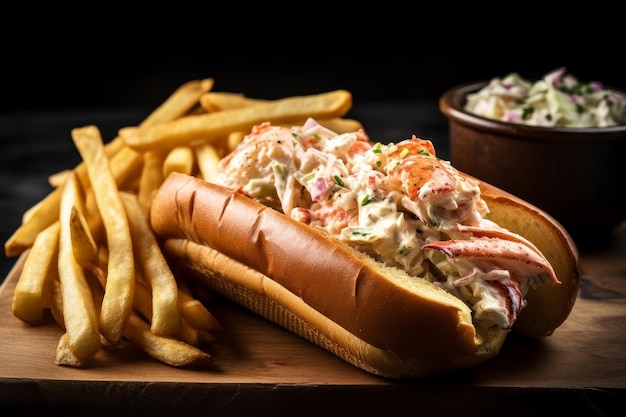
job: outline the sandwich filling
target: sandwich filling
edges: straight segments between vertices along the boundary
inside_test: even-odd
[[[276,126],[266,123],[255,126],[233,152],[221,160],[219,174],[215,182],[228,187],[353,246],[386,264],[400,267],[413,276],[424,278],[460,298],[471,307],[476,325],[511,328],[526,303],[525,297],[530,286],[559,282],[550,264],[532,243],[485,218],[490,211],[482,198],[478,183],[460,175],[449,162],[439,159],[431,142],[414,137],[395,143],[373,143],[363,129],[339,135],[310,118],[304,125],[291,127]]]

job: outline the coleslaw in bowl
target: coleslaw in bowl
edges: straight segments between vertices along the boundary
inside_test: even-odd
[[[626,165],[623,160],[626,153],[626,123],[603,126],[568,127],[553,125],[522,123],[516,120],[489,117],[477,114],[467,109],[469,98],[491,84],[489,80],[462,84],[448,89],[439,99],[439,110],[448,118],[450,153],[450,160],[457,169],[499,187],[535,205],[550,214],[565,227],[581,250],[595,249],[611,243],[616,228],[626,221],[626,208],[623,204],[621,195],[626,177]],[[520,102],[516,105],[521,108],[529,103]],[[615,89],[619,93],[624,94],[623,90]]]
[[[626,94],[618,90],[605,87],[600,81],[582,82],[563,66],[548,73],[539,80],[532,82],[514,72],[502,77],[496,77],[478,91],[468,94],[466,98],[465,110],[480,116],[501,121],[535,126],[585,128],[590,127],[606,127],[626,124]]]

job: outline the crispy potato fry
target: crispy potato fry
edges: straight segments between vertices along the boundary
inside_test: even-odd
[[[53,318],[59,327],[65,331],[65,325],[64,321],[63,312],[62,293],[60,280],[57,273],[53,278],[51,284],[50,312],[51,312]],[[55,268],[57,265],[55,262]]]
[[[222,325],[199,300],[194,298],[193,296],[183,289],[179,289],[178,296],[179,300],[179,304],[183,317],[189,321],[191,325],[199,329],[210,331],[216,331],[224,329]]]
[[[135,151],[125,146],[118,154],[109,159],[109,164],[111,174],[118,189],[132,189],[135,184],[140,174],[143,164],[143,154]]]
[[[60,186],[65,182],[68,177],[68,176],[72,170],[70,169],[65,169],[49,176],[48,178],[48,182],[51,186],[55,188]]]
[[[207,92],[200,97],[200,102],[202,107],[211,112],[229,110],[258,105],[259,104],[271,102],[271,100],[267,100],[247,97],[244,94],[224,92]],[[322,125],[337,133],[353,132],[363,127],[358,120],[335,117],[336,118],[317,118],[316,120]],[[296,121],[302,123],[306,121],[308,116]]]
[[[194,149],[199,170],[202,177],[205,181],[213,181],[219,173],[219,166],[220,157],[218,152],[212,144],[208,143],[197,146]]]
[[[134,313],[130,316],[127,326],[124,331],[124,336],[149,355],[158,360],[166,364],[177,367],[205,366],[212,365],[214,361],[211,355],[201,350],[197,347],[178,340],[157,335],[151,332],[148,324],[142,320],[139,316]]]
[[[165,158],[165,153],[158,151],[149,151],[144,153],[143,168],[141,174],[137,193],[140,204],[146,213],[148,213],[153,195],[159,188],[163,181],[163,165]]]
[[[35,205],[36,210],[30,212],[26,220],[9,238],[5,243],[5,254],[9,257],[17,256],[27,249],[31,247],[38,233],[59,219],[59,204],[63,187],[61,186],[56,188],[42,200]],[[121,149],[125,148],[125,144],[119,139],[114,139],[105,146],[107,157],[114,157]],[[77,175],[83,184],[87,177],[87,170],[82,161],[75,169]]]
[[[167,155],[164,161],[162,171],[163,169],[163,178],[165,178],[172,172],[179,172],[191,175],[194,169],[195,159],[193,151],[189,146],[179,146],[172,149]]]
[[[239,108],[270,102],[270,100],[259,99],[246,97],[245,95],[240,93],[220,92],[208,92],[201,95],[199,99],[200,105],[208,112],[214,112]]]
[[[73,253],[76,260],[83,268],[90,269],[98,265],[98,248],[95,242],[82,212],[74,205],[70,217],[70,229],[73,245]]]
[[[88,172],[88,176],[104,226],[108,248],[107,282],[100,317],[100,332],[113,346],[119,343],[125,326],[132,311],[132,304],[134,295],[135,279],[133,248],[127,216],[108,159],[103,151],[102,140],[99,130],[94,125],[72,129],[72,138],[82,157]]]
[[[29,252],[14,291],[12,307],[13,314],[22,321],[31,325],[39,325],[43,323],[44,311],[50,304],[52,282],[58,274],[56,263],[58,255],[59,231],[59,222],[55,222],[39,234]]]
[[[74,172],[68,179],[64,187],[60,207],[59,248],[57,262],[59,279],[61,284],[63,317],[67,338],[67,346],[78,363],[86,363],[93,357],[100,348],[100,335],[98,329],[98,319],[95,305],[94,305],[90,289],[87,283],[84,270],[78,263],[74,257],[74,251],[70,227],[72,211],[78,202],[80,191],[77,176]]]
[[[10,257],[17,256],[32,246],[37,234],[57,220],[58,218],[61,187],[59,186],[45,198],[35,205],[25,218],[23,223],[9,238],[5,243],[5,256]],[[212,78],[187,82],[180,87],[146,118],[138,125],[142,127],[148,127],[172,121],[183,115],[198,104],[199,97],[212,89],[214,82]],[[121,157],[115,158],[119,151],[126,148],[126,143],[117,137],[105,145],[106,156],[111,159],[111,166],[117,183],[122,184],[126,178],[133,178],[132,174],[141,161],[141,154],[127,149]],[[80,179],[84,183],[87,172],[83,162],[74,167]],[[115,173],[119,163],[120,173]]]
[[[32,216],[39,210],[40,206],[44,204],[44,200],[40,200],[40,201],[36,203],[25,211],[22,216],[22,222],[23,224],[29,222]]]
[[[173,93],[157,108],[144,120],[140,126],[150,126],[171,121],[183,116],[195,106],[197,105],[201,96],[211,90],[214,84],[214,79],[209,78],[205,79],[188,81],[182,85]]]
[[[191,116],[182,117],[174,121],[149,127],[127,127],[120,129],[119,134],[128,146],[139,151],[144,151],[152,149],[170,149],[178,146],[193,145],[198,141],[211,141],[230,132],[239,130],[248,131],[255,125],[269,120],[278,123],[289,123],[310,117],[323,119],[343,116],[350,109],[352,102],[352,95],[347,90],[337,90],[330,92],[306,96],[294,96],[242,108]]]
[[[235,131],[230,133],[229,134],[227,140],[227,149],[226,153],[229,153],[233,151],[244,139],[246,135],[246,133],[242,131]]]
[[[181,315],[178,303],[178,290],[175,278],[166,261],[148,221],[147,217],[139,203],[136,195],[122,192],[120,193],[129,221],[131,237],[134,245],[135,257],[152,292],[152,306],[151,331],[157,335],[172,336],[178,334],[181,328]]]
[[[84,360],[77,357],[74,353],[70,345],[70,339],[68,334],[64,333],[60,338],[57,347],[56,351],[55,364],[63,366],[67,366],[80,368],[86,366],[90,359]]]
[[[353,119],[341,118],[330,118],[328,119],[321,119],[316,121],[321,124],[321,125],[339,134],[344,133],[357,131],[359,129],[363,128],[362,124],[358,121]]]
[[[134,309],[150,323],[152,320],[153,309],[152,306],[152,295],[147,284],[139,280],[137,282],[134,303]],[[183,341],[191,345],[197,346],[214,341],[214,337],[206,331],[194,328],[185,318],[181,316],[181,328],[179,333],[177,336]]]

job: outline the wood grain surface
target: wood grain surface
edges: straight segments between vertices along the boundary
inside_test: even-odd
[[[215,367],[207,369],[179,369],[157,362],[129,344],[110,352],[103,348],[89,368],[79,369],[57,366],[54,362],[56,345],[63,331],[50,318],[43,326],[29,327],[13,316],[11,310],[12,295],[23,261],[19,258],[0,289],[0,408],[27,410],[49,415],[50,411],[93,410],[104,412],[112,407],[127,411],[152,410],[153,415],[170,413],[173,408],[191,415],[200,410],[210,410],[215,414],[257,410],[255,416],[264,414],[256,408],[263,403],[282,411],[312,412],[325,405],[336,411],[363,408],[371,411],[387,403],[385,410],[417,403],[439,410],[456,411],[459,403],[442,401],[442,397],[454,394],[461,401],[464,396],[489,399],[484,406],[473,405],[472,409],[487,414],[502,407],[516,415],[531,412],[537,414],[537,400],[547,396],[554,400],[554,408],[542,406],[541,410],[555,412],[566,408],[598,410],[606,416],[605,408],[625,403],[626,393],[626,226],[617,230],[615,242],[606,250],[580,255],[583,272],[579,296],[569,318],[552,336],[538,340],[530,340],[511,334],[497,357],[475,369],[413,381],[391,381],[371,375],[343,362],[338,358],[269,322],[225,301],[214,302],[208,306],[226,328],[208,350],[215,358]]]

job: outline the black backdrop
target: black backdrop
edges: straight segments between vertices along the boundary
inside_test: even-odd
[[[367,8],[345,8],[341,15],[337,9],[318,2],[297,8],[275,9],[268,3],[246,5],[222,3],[220,7],[207,3],[202,7],[170,3],[159,9],[155,3],[133,13],[109,3],[105,6],[91,6],[89,10],[62,10],[57,6],[27,6],[28,10],[5,16],[8,20],[17,21],[0,29],[3,40],[3,85],[0,111],[62,109],[144,107],[153,108],[182,83],[191,79],[213,77],[216,91],[242,92],[251,97],[270,98],[321,92],[339,88],[351,90],[355,101],[436,99],[452,85],[505,75],[513,70],[528,78],[536,78],[562,65],[582,80],[597,80],[626,89],[626,70],[624,30],[620,15],[602,7],[599,2],[576,8],[564,6],[554,13],[524,3],[502,4],[483,10],[444,3],[426,8],[416,4],[410,10],[385,4]]]

